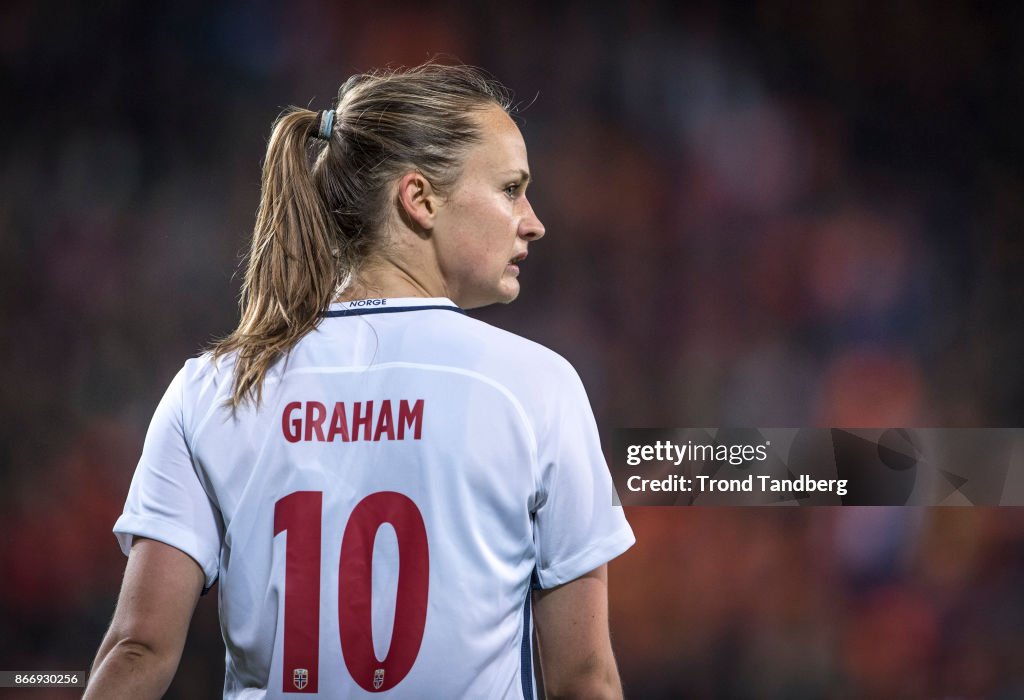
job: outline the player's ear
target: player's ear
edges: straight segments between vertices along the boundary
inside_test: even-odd
[[[440,204],[440,198],[427,179],[423,174],[417,171],[410,171],[401,177],[398,184],[397,196],[401,215],[410,223],[415,224],[415,227],[423,231],[431,231],[434,227],[437,210]]]

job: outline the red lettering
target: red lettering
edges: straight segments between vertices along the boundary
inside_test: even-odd
[[[395,435],[393,425],[393,419],[391,411],[391,400],[384,400],[382,402],[373,441],[379,441],[382,435],[385,434],[388,440],[395,440]]]
[[[334,408],[329,429],[327,436],[327,441],[334,441],[336,435],[340,434],[342,442],[349,442],[349,437],[347,419],[345,413],[345,404],[342,402],[336,402]]]
[[[366,497],[355,506],[343,533],[339,565],[338,598],[338,622],[342,653],[352,678],[365,690],[372,693],[389,690],[403,680],[411,669],[419,653],[427,618],[429,587],[429,549],[424,520],[416,504],[405,495],[395,492],[377,492]],[[391,523],[399,545],[398,578],[390,647],[384,659],[378,659],[374,650],[372,632],[372,582],[373,550],[379,528],[382,523]]]
[[[286,406],[282,415],[282,428],[284,436],[289,442],[296,442],[301,439],[302,423],[301,417],[293,417],[294,412],[301,409],[302,405],[301,402],[290,402]]]
[[[373,405],[373,401],[366,401],[366,412],[364,416],[362,413],[362,402],[355,402],[353,410],[352,427],[352,440],[355,441],[359,439],[359,433],[360,427],[364,428],[364,440],[371,440]]]
[[[322,491],[297,491],[277,501],[274,510],[274,536],[286,531],[283,654],[284,673],[282,689],[284,693],[317,693],[318,685],[320,590]],[[294,683],[295,669],[304,669],[308,675],[306,685],[298,689]]]
[[[418,399],[410,410],[410,408],[407,400],[401,400],[400,405],[398,424],[398,439],[404,439],[405,435],[405,428],[410,427],[414,429],[414,438],[418,440],[421,436],[422,420],[424,405],[424,399]]]
[[[424,399],[418,399],[412,404],[407,400],[400,400],[397,419],[390,399],[380,401],[379,413],[374,424],[374,401],[354,402],[350,419],[344,402],[335,402],[330,415],[325,404],[317,401],[294,401],[286,404],[281,417],[282,432],[287,442],[310,441],[347,442],[359,440],[373,441],[405,439],[408,428],[413,439],[421,439],[424,408]]]
[[[321,402],[311,401],[306,404],[306,421],[304,437],[305,441],[311,441],[315,431],[317,441],[324,441],[324,435],[322,427],[327,415],[326,408]]]

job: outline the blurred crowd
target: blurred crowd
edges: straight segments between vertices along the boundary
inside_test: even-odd
[[[1015,427],[1024,415],[1024,178],[1022,10],[1016,6],[967,3],[758,2],[750,4],[472,2],[412,3],[227,2],[55,4],[15,0],[0,10],[0,57],[6,101],[0,162],[0,283],[8,372],[0,404],[0,669],[85,670],[112,613],[124,561],[109,530],[121,509],[152,409],[180,364],[235,324],[239,264],[258,201],[260,163],[273,118],[288,104],[327,108],[347,75],[376,66],[417,64],[436,54],[485,67],[516,91],[535,180],[529,195],[548,232],[524,266],[520,301],[473,315],[546,344],[567,357],[584,377],[601,428],[675,426]],[[1024,514],[1017,509],[718,509],[636,508],[628,511],[639,543],[610,569],[613,636],[627,692],[633,698],[1024,698]],[[171,698],[216,697],[224,669],[213,594],[203,599]]]

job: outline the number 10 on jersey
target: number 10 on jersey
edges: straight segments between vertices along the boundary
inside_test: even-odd
[[[370,693],[391,689],[405,678],[418,655],[425,627],[429,578],[429,555],[424,520],[415,502],[398,492],[383,491],[369,495],[355,506],[344,528],[338,574],[338,619],[341,649],[348,672],[358,685]],[[277,500],[274,511],[274,536],[286,531],[284,634],[282,691],[288,693],[318,693],[321,573],[322,491],[297,491]],[[390,647],[384,659],[378,660],[374,651],[372,629],[372,572],[374,543],[378,529],[384,523],[392,524],[398,541],[399,570],[393,628]]]

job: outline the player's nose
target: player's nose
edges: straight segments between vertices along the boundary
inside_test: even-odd
[[[520,222],[519,232],[519,236],[529,241],[534,241],[540,239],[545,235],[546,229],[534,211],[531,204],[524,197],[526,208],[526,214]]]

